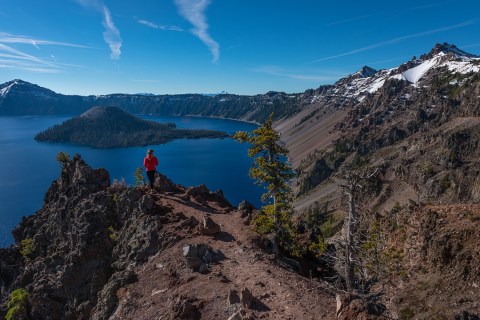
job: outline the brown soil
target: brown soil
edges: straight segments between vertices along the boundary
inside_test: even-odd
[[[245,287],[249,289],[255,298],[254,303],[246,312],[246,318],[259,319],[335,319],[335,297],[321,289],[318,281],[302,277],[295,273],[279,266],[272,255],[259,247],[259,238],[244,221],[240,212],[219,207],[216,202],[205,202],[201,205],[184,194],[155,194],[156,201],[163,207],[169,207],[173,210],[168,214],[183,217],[176,223],[165,226],[166,234],[176,234],[176,241],[169,247],[150,258],[148,262],[134,267],[139,281],[120,289],[117,294],[121,300],[113,319],[178,319],[182,318],[178,311],[187,300],[199,312],[195,315],[184,315],[183,319],[227,319],[239,309],[239,305],[227,303],[227,295],[232,289],[239,293]],[[188,244],[206,244],[216,250],[220,250],[227,257],[218,263],[212,265],[209,273],[202,274],[187,268],[181,249]],[[196,228],[185,222],[192,217],[201,221],[207,212],[211,214],[211,218],[221,226],[221,232],[214,236],[200,235]]]

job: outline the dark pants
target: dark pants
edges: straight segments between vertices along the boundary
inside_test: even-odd
[[[155,170],[151,170],[146,172],[150,183],[150,186],[153,190],[154,186],[155,176],[156,171]]]

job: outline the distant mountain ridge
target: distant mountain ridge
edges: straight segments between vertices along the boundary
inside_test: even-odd
[[[169,123],[165,124],[152,121],[144,120],[127,113],[119,108],[110,106],[105,107],[99,106],[90,109],[79,116],[68,120],[61,124],[49,128],[35,136],[35,140],[45,142],[73,143],[101,148],[141,146],[165,143],[175,139],[186,138],[192,139],[203,138],[223,138],[227,136],[224,132],[209,130],[199,130],[177,129],[175,123]]]
[[[306,101],[303,94],[288,94],[281,92],[270,92],[261,95],[247,96],[229,94],[223,91],[218,94],[211,95],[193,94],[157,95],[143,93],[139,94],[116,94],[83,96],[75,95],[63,95],[22,80],[16,79],[0,85],[0,115],[79,115],[94,106],[116,106],[132,114],[154,114],[164,116],[199,116],[225,118],[230,118],[249,121],[262,122],[274,111],[277,119],[293,115]]]
[[[342,105],[352,98],[360,101],[370,94],[374,94],[389,79],[405,80],[415,85],[432,69],[445,68],[452,72],[468,73],[478,71],[480,67],[480,57],[466,52],[451,44],[445,43],[435,45],[430,51],[395,68],[378,70],[365,66],[358,71],[339,80],[334,85],[325,85],[299,93],[269,92],[252,96],[230,94],[223,91],[217,94],[190,94],[156,95],[146,93],[132,94],[116,94],[83,96],[58,94],[51,90],[17,79],[0,85],[0,115],[31,115],[35,114],[52,115],[79,115],[93,106],[116,106],[132,114],[155,114],[165,116],[199,116],[236,119],[257,122],[263,122],[272,112],[277,120],[291,117],[321,99],[333,100],[333,104]]]

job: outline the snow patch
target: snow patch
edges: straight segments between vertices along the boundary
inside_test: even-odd
[[[457,72],[463,74],[469,73],[472,72],[479,72],[480,70],[479,66],[474,65],[467,60],[468,61],[449,61],[443,64],[442,66],[447,66],[448,70],[452,72]]]
[[[0,96],[3,98],[5,98],[9,92],[12,87],[17,84],[17,81],[14,81],[14,82],[7,86],[7,87],[0,89]]]
[[[373,93],[377,91],[382,87],[383,87],[384,83],[385,83],[385,79],[384,78],[382,79],[378,79],[372,84],[368,90],[369,93]]]
[[[403,77],[408,81],[414,84],[417,84],[420,79],[424,75],[432,68],[437,64],[440,57],[437,57],[427,60],[421,64],[404,72],[403,73]]]

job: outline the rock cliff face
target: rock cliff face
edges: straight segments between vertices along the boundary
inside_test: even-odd
[[[165,319],[226,319],[236,314],[235,319],[254,317],[277,319],[279,315],[288,315],[293,318],[316,319],[318,315],[329,317],[334,315],[334,297],[318,288],[318,284],[279,267],[261,247],[262,243],[247,225],[254,209],[245,202],[238,210],[232,207],[220,191],[211,192],[204,186],[186,188],[175,184],[163,175],[158,175],[153,192],[143,188],[130,188],[117,182],[110,184],[108,172],[103,169],[92,169],[77,155],[72,159],[63,159],[61,175],[51,186],[45,196],[44,206],[34,215],[24,218],[13,232],[16,244],[0,251],[0,317],[6,314],[9,295],[15,289],[23,288],[28,294],[28,309],[18,318],[33,319],[153,319],[161,316]],[[284,302],[288,298],[288,308]]]
[[[23,219],[19,226],[13,231],[14,238],[19,243],[26,239],[32,239],[33,247],[23,258],[15,261],[19,268],[10,286],[26,288],[30,294],[31,316],[37,319],[75,319],[102,318],[111,311],[107,291],[104,297],[101,293],[104,288],[114,288],[132,281],[134,277],[128,266],[147,257],[160,248],[168,238],[160,238],[160,217],[152,217],[148,213],[156,209],[152,197],[137,190],[109,187],[109,174],[103,169],[93,170],[77,155],[73,160],[64,163],[60,179],[54,182],[46,194],[43,208],[34,215]],[[116,238],[117,235],[130,234],[128,246],[120,238]],[[17,256],[18,248],[14,247],[3,251]],[[97,307],[98,294],[102,297],[104,304]]]

